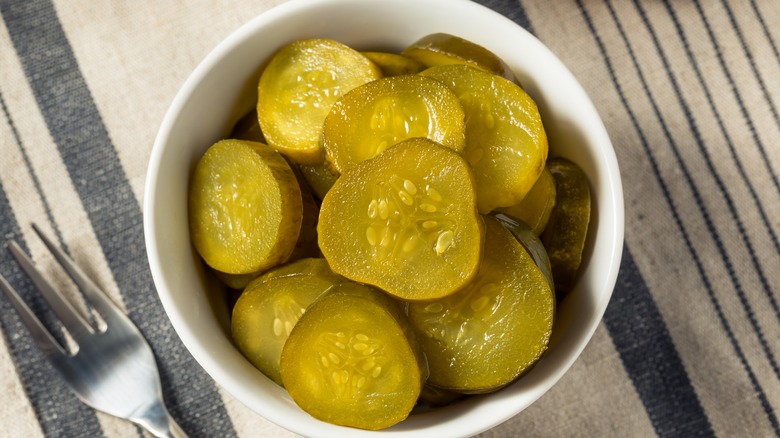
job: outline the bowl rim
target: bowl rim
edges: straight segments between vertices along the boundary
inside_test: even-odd
[[[144,222],[145,240],[150,267],[158,295],[175,331],[194,358],[212,378],[230,394],[268,420],[290,431],[312,436],[334,432],[333,436],[355,436],[371,432],[330,425],[316,420],[311,424],[302,424],[284,413],[282,409],[275,409],[254,400],[242,383],[228,377],[203,341],[194,336],[181,309],[170,292],[166,275],[162,270],[159,243],[164,240],[155,226],[160,214],[158,207],[162,208],[155,189],[160,184],[161,168],[166,144],[173,131],[177,117],[209,72],[235,48],[276,20],[293,18],[296,14],[306,14],[307,8],[358,5],[368,3],[382,4],[391,2],[397,6],[419,4],[447,6],[468,15],[478,16],[504,26],[514,26],[513,30],[534,52],[543,54],[559,74],[566,77],[568,87],[583,110],[592,140],[601,145],[599,159],[608,173],[599,176],[599,189],[604,188],[607,201],[600,212],[612,226],[600,239],[611,243],[601,257],[610,261],[606,268],[597,302],[587,303],[595,316],[579,337],[566,338],[568,353],[558,365],[539,378],[543,382],[534,388],[521,407],[500,402],[513,396],[508,393],[491,398],[487,408],[491,413],[490,420],[472,424],[469,429],[459,421],[440,429],[441,424],[427,424],[423,421],[422,428],[413,430],[401,426],[388,429],[381,433],[400,433],[410,436],[422,436],[445,429],[450,432],[476,434],[502,423],[529,406],[556,384],[571,367],[592,337],[603,316],[617,280],[623,248],[624,230],[624,210],[622,185],[616,155],[604,125],[596,109],[579,83],[559,59],[534,36],[505,16],[477,3],[467,0],[371,0],[291,0],[274,7],[253,18],[228,35],[199,63],[176,94],[163,119],[154,142],[148,165],[144,191]]]

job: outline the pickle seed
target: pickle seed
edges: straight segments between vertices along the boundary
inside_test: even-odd
[[[441,202],[442,198],[441,194],[434,188],[430,186],[426,186],[426,193],[428,197],[432,200],[436,202]]]
[[[441,233],[438,238],[435,247],[436,252],[440,255],[447,251],[451,246],[453,242],[454,237],[454,233],[450,230]]]
[[[378,237],[377,232],[375,228],[371,226],[369,226],[366,230],[366,238],[368,242],[371,246],[376,246],[376,245],[378,241]]]
[[[423,203],[418,207],[422,210],[429,213],[432,213],[437,211],[437,207],[431,204],[427,203]]]
[[[424,309],[426,312],[433,313],[438,313],[442,311],[444,306],[440,303],[432,303],[427,305]]]
[[[410,194],[405,190],[400,190],[398,193],[399,197],[403,203],[409,206],[413,205],[414,201],[414,200]]]
[[[404,188],[409,194],[414,195],[417,193],[417,188],[413,182],[407,179],[406,178],[403,182],[403,186]]]

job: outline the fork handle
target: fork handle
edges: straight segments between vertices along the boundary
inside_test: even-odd
[[[144,412],[142,416],[132,420],[141,426],[156,437],[163,438],[188,438],[186,434],[170,414],[163,403],[159,403],[154,405]]]

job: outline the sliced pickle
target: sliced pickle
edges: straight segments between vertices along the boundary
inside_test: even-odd
[[[476,273],[482,251],[483,224],[476,211],[474,186],[469,166],[459,154],[425,138],[414,138],[400,143],[374,158],[358,164],[339,178],[323,200],[318,226],[320,249],[334,271],[353,280],[374,285],[401,299],[410,300],[424,300],[446,296],[468,283]]]
[[[548,168],[545,168],[531,189],[519,204],[508,207],[501,207],[496,210],[505,213],[522,221],[530,226],[535,235],[539,236],[544,230],[548,222],[556,201],[556,186],[554,178]]]
[[[369,60],[358,52],[336,41],[325,39],[298,40],[285,46],[274,55],[262,74],[259,82],[257,111],[260,126],[269,144],[296,163],[312,165],[322,163],[324,156],[320,144],[322,124],[333,103],[344,94],[355,87],[381,77],[381,71]]]
[[[503,77],[514,82],[514,75],[502,59],[487,49],[475,43],[459,37],[444,33],[434,33],[426,36],[412,44],[402,52],[402,55],[416,60],[428,67],[456,64],[465,64]]]
[[[555,308],[555,295],[549,284],[528,253],[512,235],[494,218],[485,216],[486,238],[486,251],[475,280],[460,291],[442,299],[408,304],[409,318],[428,361],[430,372],[428,383],[433,386],[462,393],[482,393],[494,391],[510,383],[531,368],[540,358],[547,348],[552,330]]]
[[[248,274],[258,272],[287,260],[294,248],[300,231],[302,216],[302,205],[300,189],[292,170],[283,157],[265,144],[241,140],[223,140],[210,147],[197,164],[189,189],[189,220],[191,239],[197,251],[207,264],[214,269],[229,274]]]
[[[319,215],[319,203],[315,198],[309,185],[303,174],[295,164],[290,165],[293,170],[301,190],[302,204],[302,221],[298,238],[294,249],[289,258],[290,261],[305,258],[319,257],[321,255],[318,247],[316,227]]]
[[[447,85],[458,95],[466,116],[466,146],[462,153],[475,172],[478,194],[477,199],[479,211],[485,214],[496,208],[515,205],[523,199],[534,184],[544,168],[548,153],[547,137],[535,102],[516,84],[490,73],[465,65],[446,65],[427,69],[419,74],[440,80]]]
[[[279,363],[283,346],[292,329],[311,303],[344,279],[332,273],[323,259],[302,259],[267,272],[250,283],[240,296],[233,308],[231,330],[233,339],[242,354],[258,369],[278,384],[282,385]]]
[[[581,262],[590,219],[591,204],[589,183],[586,175],[576,164],[563,158],[555,158],[550,160],[547,166],[555,179],[557,194],[557,201],[549,222],[542,236],[550,261],[555,282],[558,299],[562,299],[574,287]]]
[[[426,66],[414,59],[399,54],[386,52],[360,52],[379,67],[385,76],[394,76],[406,74],[414,74],[418,73],[426,68]]]
[[[216,270],[212,270],[215,277],[226,286],[231,289],[238,290],[242,290],[254,279],[259,276],[262,272],[254,272],[246,274],[230,274],[222,272]]]
[[[531,256],[537,266],[542,272],[547,280],[551,290],[555,290],[553,275],[549,257],[541,240],[526,223],[520,220],[502,213],[495,212],[490,214],[495,218],[509,231]]]
[[[299,168],[302,174],[315,196],[321,201],[333,185],[338,177],[338,175],[334,173],[325,166],[323,165],[310,166],[300,165]]]
[[[347,93],[334,104],[323,125],[322,142],[326,152],[327,162],[336,173],[343,173],[357,163],[373,157],[402,140],[415,137],[425,137],[459,152],[463,150],[465,139],[464,131],[465,127],[463,111],[457,97],[448,87],[433,79],[417,75],[404,75],[384,78],[358,87]]]
[[[293,328],[281,354],[281,374],[283,382],[293,400],[305,411],[316,418],[334,424],[372,430],[383,429],[401,421],[409,415],[419,396],[426,375],[424,361],[399,303],[372,287],[349,282],[335,287],[311,305]]]

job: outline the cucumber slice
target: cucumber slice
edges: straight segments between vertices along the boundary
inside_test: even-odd
[[[374,285],[401,299],[410,300],[423,300],[443,297],[463,287],[476,274],[482,252],[483,228],[482,221],[476,211],[474,186],[469,166],[461,156],[453,151],[424,138],[414,138],[400,143],[374,158],[360,163],[339,178],[323,200],[318,226],[319,246],[334,272],[356,281]]]
[[[279,50],[272,58],[262,74],[259,82],[257,109],[259,124],[269,144],[296,163],[313,165],[322,163],[324,156],[320,143],[322,124],[333,103],[351,89],[382,76],[381,71],[365,56],[345,45],[329,39],[312,39],[293,42]]]
[[[404,75],[384,78],[355,88],[334,104],[323,125],[322,142],[326,152],[327,162],[336,173],[342,173],[360,162],[371,158],[403,140],[415,137],[428,138],[460,153],[465,144],[465,124],[463,111],[456,95],[442,83],[434,79],[418,75]]]
[[[216,270],[229,274],[249,274],[264,270],[288,259],[298,238],[302,219],[302,203],[301,192],[292,170],[283,157],[265,144],[241,140],[222,140],[211,146],[199,161],[193,174],[189,192],[189,222],[191,239],[197,251],[207,264]]]
[[[496,75],[465,65],[447,65],[427,69],[419,74],[437,79],[448,85],[458,96],[466,115],[466,144],[463,154],[474,170],[477,184],[479,212],[486,214],[496,208],[514,205],[522,200],[537,180],[544,168],[548,153],[547,137],[535,102],[517,85]]]
[[[241,294],[233,308],[231,327],[232,338],[243,355],[257,368],[276,383],[282,385],[279,363],[283,345],[299,318],[312,302],[344,279],[332,273],[323,259],[302,259],[267,272],[250,283]]]
[[[556,206],[553,210],[549,223],[542,236],[542,240],[549,256],[558,296],[560,300],[573,289],[581,263],[589,225],[591,208],[590,191],[587,175],[574,163],[563,158],[555,158],[550,160],[547,166],[555,179],[557,194],[557,201]]]
[[[292,330],[281,354],[281,374],[284,384],[294,401],[305,411],[316,418],[334,424],[373,430],[386,428],[403,420],[409,415],[419,396],[426,375],[423,357],[399,305],[380,291],[365,285],[348,282],[335,287],[311,305]]]
[[[486,252],[475,280],[463,289],[443,299],[408,304],[409,319],[428,360],[430,372],[428,384],[452,391],[466,393],[482,393],[494,391],[510,383],[531,368],[547,349],[552,330],[555,308],[555,295],[549,284],[528,253],[512,235],[494,218],[486,216]]]

